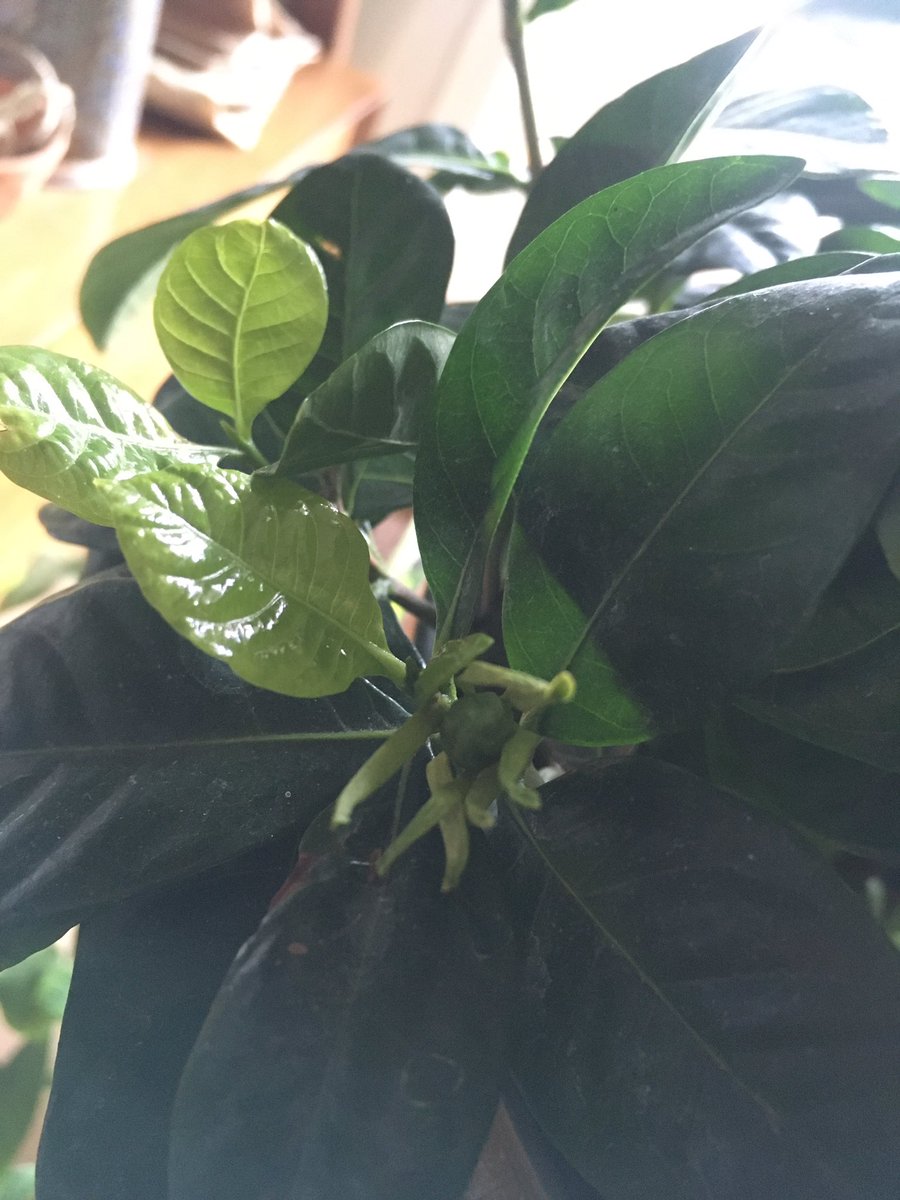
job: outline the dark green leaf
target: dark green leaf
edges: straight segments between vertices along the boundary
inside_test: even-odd
[[[518,817],[523,851],[542,863],[545,881],[530,939],[531,950],[513,1057],[513,1072],[537,1118],[573,1165],[609,1200],[771,1200],[894,1200],[900,1167],[900,960],[861,902],[818,856],[777,823],[685,772],[643,757],[585,776],[572,776],[544,788],[544,812]]]
[[[296,857],[297,836],[284,838],[244,856],[225,869],[158,894],[122,901],[88,918],[81,927],[71,992],[64,1019],[49,1108],[38,1160],[39,1194],[43,1200],[163,1200],[167,1195],[166,1175],[169,1119],[180,1075],[212,1001],[236,952],[257,926]]]
[[[731,73],[758,35],[755,30],[698,55],[639,84],[599,110],[562,147],[554,160],[546,167],[535,182],[511,240],[507,255],[507,262],[566,211],[593,194],[647,170],[674,161],[708,116]]]
[[[714,301],[772,286],[839,275],[859,264],[869,261],[869,256],[863,252],[833,251],[793,259],[749,274],[712,294],[708,299]]]
[[[486,154],[478,148],[464,132],[452,126],[438,123],[428,123],[399,130],[379,139],[364,144],[356,153],[376,153],[387,157],[400,166],[431,169],[437,173],[429,181],[445,191],[457,185],[470,190],[491,192],[527,186],[510,169],[507,157],[501,153]]]
[[[79,301],[82,319],[99,349],[106,348],[121,322],[142,305],[152,299],[157,282],[169,255],[190,232],[210,224],[216,219],[255,198],[289,186],[306,173],[305,169],[283,180],[253,185],[211,203],[116,238],[98,251],[92,260],[82,283]]]
[[[424,425],[418,459],[416,489],[417,528],[428,580],[451,634],[465,633],[481,586],[485,558],[538,425],[567,376],[621,304],[679,252],[723,220],[781,188],[799,169],[795,161],[762,159],[697,162],[660,167],[589,198],[547,230],[518,257],[478,306],[457,338],[440,381],[434,419]]]
[[[368,861],[390,832],[382,825],[376,838],[357,839],[350,850],[301,851],[302,874],[240,953],[221,990],[190,1059],[175,1104],[170,1200],[191,1200],[208,1193],[222,1200],[424,1200],[459,1200],[486,1137],[496,1106],[512,973],[512,944],[494,874],[479,845],[459,888],[447,897],[439,894],[440,859],[432,838],[402,858],[383,883],[376,880]]]
[[[415,457],[411,452],[399,455],[380,458],[349,464],[344,473],[343,496],[347,512],[357,521],[376,525],[392,512],[400,508],[410,507],[413,502],[413,484],[415,465]]]
[[[679,323],[645,343],[587,393],[553,433],[521,492],[518,513],[527,538],[583,615],[580,634],[554,665],[575,673],[602,648],[626,687],[665,728],[770,673],[778,655],[807,622],[820,597],[865,527],[897,468],[900,432],[896,417],[900,323],[900,276],[848,276],[791,285],[726,300]],[[526,576],[507,595],[507,620],[527,604],[534,638],[539,634],[538,605],[552,623],[555,604],[551,591]]]
[[[118,553],[118,544],[112,527],[96,525],[53,504],[46,504],[40,509],[38,515],[41,523],[47,532],[56,540],[69,544],[83,547],[106,554]]]
[[[0,469],[13,481],[95,524],[112,525],[105,496],[94,484],[97,479],[169,466],[177,462],[215,462],[222,449],[193,445],[178,436],[162,415],[106,372],[74,359],[32,347],[5,347],[0,350]]]
[[[776,674],[739,700],[739,705],[744,711],[796,737],[887,771],[900,772],[900,633],[895,632],[882,637],[852,654],[843,656],[817,669]]]
[[[825,177],[889,171],[894,167],[895,156],[884,125],[865,101],[853,92],[827,85],[794,90],[770,90],[741,98],[728,106],[715,122],[715,128],[704,132],[704,153],[766,153],[795,155],[806,160],[805,175]]]
[[[534,2],[525,15],[525,20],[530,22],[538,18],[543,15],[561,10],[571,5],[575,0],[534,0]]]
[[[895,481],[888,493],[879,511],[875,524],[875,531],[887,563],[896,578],[900,580],[900,481]]]
[[[0,1171],[9,1166],[30,1126],[46,1081],[47,1042],[42,1040],[25,1043],[9,1061],[0,1066],[0,1153]]]
[[[283,452],[274,473],[295,479],[304,473],[340,463],[377,456],[401,454],[417,445],[420,413],[432,401],[437,382],[454,339],[449,331],[423,322],[409,321],[391,327],[374,337],[335,370],[332,375],[306,398],[288,435]]]
[[[71,975],[71,963],[54,947],[48,947],[19,963],[0,972],[0,1004],[6,1024],[32,1040],[48,1037],[54,1027],[62,1018]]]
[[[858,143],[885,143],[888,138],[886,130],[871,107],[856,93],[828,84],[793,90],[770,90],[745,96],[730,103],[716,119],[716,127],[760,130],[767,129],[832,138]]]
[[[174,252],[160,280],[154,307],[154,322],[159,342],[178,380],[202,403],[233,418],[239,435],[247,438],[254,418],[300,376],[317,352],[327,322],[328,306],[324,277],[319,261],[308,246],[277,221],[242,221],[195,230]]]
[[[133,579],[113,572],[35,609],[0,632],[0,963],[13,962],[52,940],[97,905],[209,869],[309,818],[333,799],[347,776],[406,714],[373,686],[361,682],[334,700],[296,701],[251,687],[172,632],[143,600]]]
[[[889,233],[881,229],[862,226],[844,226],[844,227],[822,238],[820,244],[820,249],[824,251],[842,251],[846,250],[862,252],[870,255],[879,254],[897,254],[900,250],[900,230],[895,230]]]
[[[308,173],[271,214],[316,249],[325,270],[329,296],[329,320],[320,353],[300,385],[304,394],[324,379],[343,360],[388,326],[408,319],[439,321],[453,257],[453,234],[444,205],[434,189],[404,169],[375,154],[357,152]]]
[[[818,215],[810,201],[800,193],[788,191],[771,198],[716,228],[689,248],[673,262],[667,273],[677,277],[685,277],[697,271],[725,269],[737,270],[744,274],[761,271],[779,264],[814,253],[819,245]]]
[[[880,253],[870,257],[866,257],[864,261],[849,269],[846,273],[852,274],[888,273],[900,271],[900,252],[895,253]]]
[[[795,824],[806,835],[825,843],[829,849],[838,848],[868,858],[900,864],[900,779],[897,775],[794,738],[731,707],[718,714],[707,728],[707,748],[710,775],[714,781]]]
[[[874,534],[867,532],[847,559],[837,577],[824,594],[811,621],[778,656],[777,668],[781,672],[808,670],[835,662],[859,651],[900,630],[900,584],[888,568]]]
[[[380,612],[368,583],[369,557],[366,542],[352,521],[320,497],[288,481],[216,469],[155,472],[116,481],[107,491],[122,551],[146,598],[180,634],[208,653],[226,662],[237,675],[253,684],[292,696],[313,697],[342,692],[356,679],[368,675],[385,676],[402,686],[406,671],[387,649]]]

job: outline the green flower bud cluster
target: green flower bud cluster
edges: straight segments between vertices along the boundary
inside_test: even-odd
[[[487,635],[478,634],[447,643],[423,671],[409,681],[418,704],[416,712],[382,744],[343,789],[335,805],[332,826],[347,825],[356,806],[388,781],[430,740],[435,755],[426,768],[430,797],[382,854],[376,870],[383,876],[400,854],[436,825],[441,831],[447,861],[441,890],[448,891],[457,885],[469,855],[469,825],[488,829],[495,823],[495,804],[501,796],[529,809],[541,806],[538,794],[525,780],[541,737],[536,727],[541,713],[551,704],[568,702],[575,695],[575,681],[567,671],[548,681],[479,660],[493,642]]]

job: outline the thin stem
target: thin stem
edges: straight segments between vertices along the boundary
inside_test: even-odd
[[[528,156],[529,172],[532,183],[542,171],[542,163],[536,122],[524,48],[523,23],[520,11],[520,0],[501,0],[503,6],[504,40],[514,69],[517,85]]]
[[[245,435],[239,432],[236,426],[227,421],[222,421],[221,426],[226,435],[235,447],[241,451],[253,462],[260,467],[266,467],[270,465],[268,461],[255,444],[250,434]]]
[[[399,581],[390,577],[387,573],[373,558],[370,562],[370,580],[380,580],[385,587],[387,598],[429,625],[434,627],[436,623],[436,610],[434,605],[428,600],[420,596],[406,585]]]

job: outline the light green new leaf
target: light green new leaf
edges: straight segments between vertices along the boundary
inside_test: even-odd
[[[106,349],[122,322],[152,299],[158,279],[168,257],[177,245],[194,230],[207,225],[223,215],[258,197],[289,186],[298,181],[309,168],[305,168],[285,179],[252,185],[195,209],[133,231],[115,239],[100,249],[90,263],[81,287],[79,301],[82,319],[98,348]]]
[[[296,479],[302,473],[363,458],[396,454],[414,448],[418,440],[418,418],[423,406],[430,402],[455,336],[449,331],[424,322],[410,321],[397,324],[376,335],[356,353],[344,362],[304,400],[288,436],[275,473]]]
[[[446,637],[467,632],[481,586],[487,553],[538,425],[566,378],[622,303],[685,248],[719,224],[784,187],[802,168],[800,160],[733,158],[670,165],[648,171],[585,200],[553,224],[516,258],[474,311],[457,338],[440,381],[433,418],[423,423],[416,473],[416,521],[426,574],[444,620]]]
[[[239,434],[247,438],[254,418],[297,379],[317,352],[326,325],[328,305],[324,276],[317,258],[305,243],[278,222],[241,221],[197,230],[180,245],[161,276],[154,309],[154,321],[160,344],[177,378],[190,393],[206,405],[233,418]]]
[[[226,452],[220,448],[198,446],[180,437],[161,414],[106,372],[80,361],[40,349],[16,346],[0,348],[0,468],[11,480],[95,524],[112,525],[106,496],[94,486],[95,480],[120,474],[158,470],[177,462],[212,462]]]
[[[186,468],[123,479],[105,487],[124,555],[147,600],[180,633],[208,653],[227,662],[238,676],[260,687],[296,697],[314,697],[344,691],[358,676],[385,675],[402,685],[406,670],[387,648],[380,610],[369,586],[367,545],[352,521],[321,498],[287,481],[248,476],[231,470]]]

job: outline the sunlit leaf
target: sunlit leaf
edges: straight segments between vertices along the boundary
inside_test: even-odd
[[[387,649],[380,611],[368,583],[369,558],[366,543],[352,521],[320,497],[284,480],[248,476],[234,471],[200,469],[144,474],[106,488],[123,553],[146,598],[177,631],[208,653],[227,662],[237,675],[258,686],[301,698],[342,692],[354,679],[367,675],[384,675],[402,684],[405,668]]]
[[[243,220],[195,231],[176,249],[159,282],[153,317],[160,343],[178,380],[201,402],[233,418],[240,435],[248,436],[254,417],[303,373],[319,347],[327,321],[328,302],[322,270],[313,252],[288,229],[274,221],[258,222]]]
[[[171,252],[190,233],[209,224],[217,218],[256,198],[291,185],[309,169],[305,168],[286,179],[252,185],[208,204],[120,236],[102,247],[92,259],[82,283],[79,300],[82,320],[99,348],[104,349],[116,334],[121,323],[153,297],[159,277]]]
[[[32,347],[5,347],[0,350],[0,469],[12,480],[94,524],[112,525],[106,496],[94,486],[96,480],[126,473],[164,468],[177,461],[212,462],[222,455],[223,450],[194,445],[179,437],[162,415],[106,372],[74,359]]]

